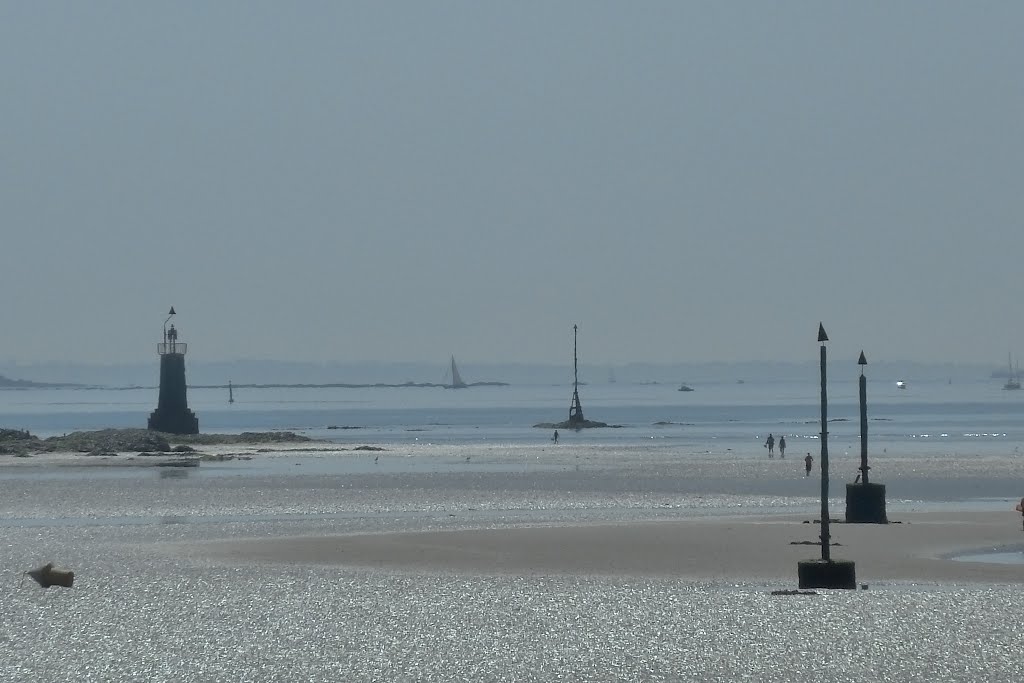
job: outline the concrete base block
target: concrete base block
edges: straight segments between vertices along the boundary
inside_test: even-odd
[[[845,560],[806,560],[798,562],[798,568],[799,588],[803,589],[814,588],[857,589],[855,569],[855,562]]]
[[[872,523],[883,524],[888,523],[886,513],[885,486],[880,484],[870,484],[857,483],[846,485],[846,523]]]

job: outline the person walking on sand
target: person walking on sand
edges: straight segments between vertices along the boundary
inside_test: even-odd
[[[784,435],[781,435],[779,439],[779,447],[780,459],[784,459],[785,455],[786,442]]]
[[[553,435],[552,440],[556,445],[558,443],[559,435],[559,434],[556,428]]]
[[[805,459],[804,458],[805,464],[805,477],[810,475],[811,470],[813,465],[813,458],[810,453],[807,453]]]
[[[766,441],[765,446],[767,447],[770,460],[774,457],[774,448],[775,440],[772,434],[770,433]]]

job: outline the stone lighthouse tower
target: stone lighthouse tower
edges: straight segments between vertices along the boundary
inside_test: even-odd
[[[173,306],[164,324],[163,342],[157,345],[160,358],[160,382],[158,406],[151,414],[148,421],[148,429],[172,434],[198,434],[198,417],[188,408],[187,401],[184,357],[187,349],[187,344],[178,341],[178,333],[173,324],[168,328],[167,324],[175,314]]]

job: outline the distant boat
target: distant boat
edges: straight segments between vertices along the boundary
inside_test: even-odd
[[[907,385],[905,381],[901,380],[900,380],[896,382],[896,387],[899,389],[906,389]]]
[[[1003,387],[1004,390],[1017,390],[1021,389],[1019,370],[1019,366],[1015,369],[1012,360],[1012,356],[1008,354],[1009,373],[1008,378]]]
[[[464,382],[460,375],[455,362],[454,355],[451,358],[451,384],[446,386],[446,388],[456,389],[467,388],[468,384]]]
[[[233,404],[235,401],[233,397],[233,387],[231,382],[229,379],[229,404]]]
[[[684,392],[691,392],[695,390],[684,383],[680,387],[677,391]]]

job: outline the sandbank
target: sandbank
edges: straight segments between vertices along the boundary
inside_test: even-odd
[[[186,553],[231,563],[311,564],[421,572],[517,575],[596,575],[670,577],[716,581],[778,580],[795,583],[797,561],[821,557],[818,541],[819,525],[805,522],[806,516],[708,518],[573,526],[546,526],[444,531],[222,540],[189,545]],[[889,515],[900,522],[883,525],[832,524],[831,557],[856,561],[858,582],[895,581],[930,583],[1024,583],[1024,565],[966,562],[950,559],[960,553],[1024,549],[1020,513],[1008,512],[943,511]]]

